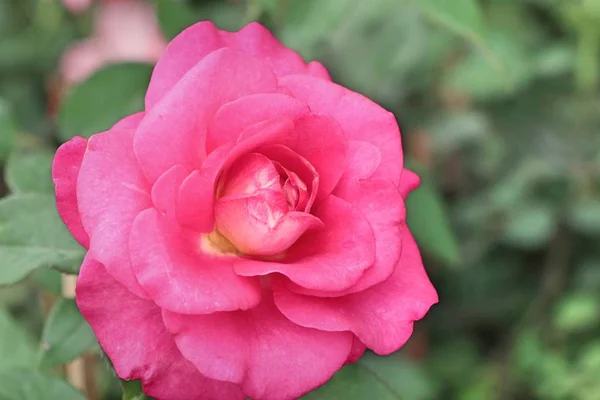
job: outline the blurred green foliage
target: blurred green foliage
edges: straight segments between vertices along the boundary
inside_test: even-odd
[[[195,20],[210,19],[223,29],[238,29],[251,20],[259,20],[307,59],[318,59],[328,67],[334,80],[370,97],[395,113],[401,126],[407,163],[422,175],[423,185],[408,200],[408,221],[424,253],[428,270],[441,299],[424,321],[418,323],[413,337],[401,352],[382,359],[367,353],[357,364],[345,367],[330,383],[305,398],[310,399],[503,399],[600,400],[600,131],[600,0],[264,0],[212,1],[155,0],[162,31],[168,39]],[[83,253],[61,225],[54,209],[50,171],[51,155],[56,146],[76,134],[86,136],[108,127],[125,114],[141,109],[151,66],[128,64],[107,67],[65,95],[57,117],[53,111],[53,90],[59,58],[66,45],[89,34],[94,10],[73,17],[55,0],[5,0],[0,2],[0,160],[5,177],[0,189],[0,285],[23,282],[0,290],[0,399],[77,399],[82,397],[57,378],[52,367],[75,358],[84,351],[96,351],[88,329],[69,301],[59,300],[44,326],[44,302],[60,293],[58,270],[74,273]],[[120,389],[108,370],[99,366],[97,390],[103,398],[119,398]],[[128,398],[137,398],[135,385],[128,387]],[[74,345],[62,350],[66,340]]]

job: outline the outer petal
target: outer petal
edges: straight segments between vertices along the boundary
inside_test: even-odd
[[[438,299],[437,295],[424,270],[418,248],[407,227],[403,231],[403,244],[402,257],[391,277],[385,281],[362,292],[336,298],[320,298],[301,295],[277,288],[275,292],[275,302],[284,315],[300,325],[327,331],[351,331],[369,348],[381,355],[389,354],[399,349],[408,339],[412,333],[414,321],[421,319]]]
[[[349,149],[347,166],[341,179],[345,180],[369,179],[378,167],[381,162],[381,153],[377,147],[369,142],[353,140],[349,142]]]
[[[307,66],[299,55],[284,47],[268,30],[257,23],[252,23],[238,32],[233,33],[219,30],[210,22],[204,21],[187,28],[171,41],[155,68],[146,97],[146,108],[151,109],[182,77],[208,54],[223,47],[227,47],[244,52],[266,61],[278,76],[289,74],[308,74],[325,79],[329,79],[328,73],[321,64],[313,62]]]
[[[115,124],[110,130],[117,129],[137,129],[137,128],[144,117],[146,113],[142,111],[128,116],[124,118]]]
[[[79,212],[77,197],[77,180],[87,145],[87,139],[80,137],[75,137],[65,143],[57,150],[52,167],[52,175],[55,186],[56,202],[58,212],[67,227],[76,240],[85,248],[89,248],[89,237],[82,224]]]
[[[95,135],[89,140],[87,149],[78,178],[78,203],[83,226],[90,236],[90,251],[93,258],[101,262],[115,279],[138,296],[148,298],[132,273],[127,242],[134,219],[143,210],[151,206],[150,188],[133,154],[133,130],[114,129],[107,132]]]
[[[149,209],[140,214],[136,219],[132,231],[130,242],[130,249],[133,267],[137,279],[156,303],[162,308],[185,314],[200,314],[218,311],[228,311],[251,308],[260,302],[260,283],[258,279],[240,277],[233,272],[232,266],[237,257],[232,255],[210,254],[201,237],[187,238],[154,209]]]
[[[236,385],[209,379],[200,374],[192,364],[182,357],[171,336],[166,330],[162,321],[161,311],[153,302],[138,298],[113,279],[105,270],[103,266],[88,256],[83,263],[77,284],[76,299],[79,309],[91,326],[102,347],[111,360],[119,377],[126,380],[141,379],[145,393],[159,400],[200,400],[245,399],[244,395]]]
[[[304,103],[288,95],[281,93],[260,93],[258,94],[246,96],[226,104],[217,111],[209,126],[206,146],[207,154],[223,144],[232,144],[236,142],[241,132],[249,126],[263,121],[283,116],[295,119],[308,114],[310,110]]]
[[[371,268],[367,269],[356,284],[345,290],[338,292],[310,290],[288,281],[286,286],[294,292],[322,297],[337,297],[362,291],[385,280],[392,274],[401,254],[403,225],[405,218],[405,207],[404,202],[397,187],[387,180],[363,180],[362,181],[342,182],[334,193],[349,202],[364,214],[372,227],[375,237],[375,262]]]
[[[181,164],[191,169],[199,168],[205,156],[206,131],[211,118],[223,104],[251,94],[271,91],[275,89],[277,84],[273,74],[266,64],[246,54],[228,49],[221,49],[210,54],[186,73],[173,89],[157,104],[152,108],[148,108],[148,112],[138,128],[135,140],[135,153],[144,171],[151,182],[175,164]]]
[[[420,186],[420,179],[417,174],[410,170],[405,168],[402,174],[399,188],[403,198],[407,198],[410,192],[411,192]]]
[[[265,293],[263,300],[257,307],[244,312],[220,313],[198,316],[188,316],[165,312],[163,316],[166,326],[173,334],[178,347],[187,359],[191,361],[202,374],[211,378],[239,383],[246,395],[254,399],[269,400],[297,399],[303,394],[325,383],[345,362],[351,349],[353,336],[350,332],[326,332],[301,327],[287,320],[275,307],[270,293]]]
[[[307,103],[314,113],[330,116],[336,119],[343,129],[348,140],[364,141],[375,145],[381,153],[381,162],[371,177],[391,180],[394,184],[398,185],[402,169],[403,162],[399,128],[394,115],[365,97],[331,82],[304,75],[293,75],[279,78],[280,85],[290,90],[293,96]]]
[[[349,364],[357,362],[362,356],[366,350],[366,346],[355,336],[353,340],[353,344],[349,355],[347,360],[345,364]]]
[[[284,275],[297,284],[306,288],[317,290],[333,291],[344,290],[356,283],[366,269],[372,266],[375,259],[375,243],[373,231],[364,215],[349,203],[331,194],[316,210],[314,215],[325,224],[325,229],[302,237],[285,254],[281,262],[246,259],[238,259],[234,266],[236,273],[245,276],[265,275],[277,272]]]

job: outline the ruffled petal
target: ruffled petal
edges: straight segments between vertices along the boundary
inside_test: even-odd
[[[342,182],[334,194],[353,204],[366,217],[373,230],[375,238],[375,262],[371,268],[367,269],[357,282],[349,288],[339,292],[310,290],[289,281],[284,281],[285,286],[296,293],[312,295],[320,297],[337,297],[362,291],[385,280],[392,274],[401,254],[402,244],[402,233],[405,216],[405,207],[403,199],[397,187],[389,181],[381,180],[363,180],[359,181]]]
[[[186,179],[190,172],[187,168],[179,164],[172,167],[159,178],[153,186],[151,192],[151,196],[154,206],[162,215],[166,215],[175,222],[176,216],[176,204],[178,192],[182,182]]]
[[[367,98],[331,82],[304,75],[293,75],[279,78],[280,85],[289,90],[293,96],[307,103],[314,113],[333,117],[341,126],[348,140],[362,141],[370,143],[379,149],[381,156],[381,161],[378,167],[372,174],[371,178],[388,179],[398,186],[403,164],[403,156],[398,125],[393,114],[387,111]]]
[[[317,203],[326,198],[333,190],[339,181],[347,166],[348,150],[348,142],[343,131],[338,123],[331,117],[312,114],[309,116],[301,119],[296,122],[296,131],[298,135],[298,144],[293,150],[308,161],[319,174],[319,186],[316,198]]]
[[[405,228],[402,232],[403,240],[402,256],[393,273],[387,280],[364,291],[342,297],[324,298],[296,294],[275,285],[275,301],[277,306],[286,317],[300,325],[327,331],[345,331],[349,330],[355,334],[361,342],[378,354],[387,355],[399,349],[411,336],[414,322],[422,318],[433,304],[437,303],[438,299],[437,293],[428,278],[423,266],[418,248],[409,230]]]
[[[139,282],[160,308],[184,314],[201,314],[219,311],[230,311],[251,308],[260,302],[260,283],[258,279],[238,276],[233,271],[232,266],[237,257],[233,255],[229,255],[211,252],[210,244],[204,236],[186,236],[164,216],[154,209],[148,209],[139,215],[134,223],[129,244],[134,272]]]
[[[188,361],[179,352],[171,335],[165,328],[160,309],[151,301],[140,299],[114,280],[105,270],[103,266],[88,255],[82,265],[76,288],[76,299],[79,309],[92,328],[102,347],[110,359],[119,377],[126,380],[142,379],[144,393],[157,399],[200,400],[244,400],[245,396],[237,385],[206,378]]]
[[[362,356],[366,350],[366,346],[355,336],[354,336],[351,350],[347,360],[346,360],[345,364],[351,364],[357,362]]]
[[[349,149],[347,165],[341,180],[352,180],[369,179],[381,163],[381,154],[378,148],[369,142],[353,140],[349,142]]]
[[[288,251],[283,254],[280,262],[273,260],[268,262],[250,259],[237,259],[234,265],[235,272],[244,276],[262,276],[273,273],[280,273],[286,276],[295,283],[309,289],[329,291],[337,291],[347,289],[358,281],[364,272],[373,265],[375,258],[375,240],[372,228],[363,214],[346,201],[332,195],[323,201],[315,211],[314,216],[320,219],[324,224],[326,228],[301,237]]]
[[[55,155],[52,167],[52,176],[55,187],[56,201],[57,210],[60,216],[67,227],[76,240],[85,248],[89,248],[89,237],[82,224],[78,206],[77,195],[77,180],[87,145],[87,139],[80,137],[74,137],[69,141],[60,146]]]
[[[319,174],[315,168],[310,162],[288,147],[281,145],[272,145],[268,146],[262,146],[258,151],[280,165],[287,174],[293,178],[296,183],[302,182],[306,187],[308,193],[304,193],[304,197],[299,209],[305,212],[309,212],[316,199],[319,188]]]
[[[145,112],[139,112],[128,116],[122,119],[110,128],[111,130],[116,129],[136,129],[139,125],[145,115]]]
[[[304,103],[288,95],[281,93],[261,93],[243,97],[222,106],[217,112],[211,121],[208,130],[206,146],[207,154],[223,144],[234,144],[237,140],[241,132],[249,126],[264,121],[279,117],[286,116],[294,120],[308,114],[310,110]]]
[[[217,181],[221,174],[241,156],[254,150],[260,146],[267,146],[273,143],[280,143],[293,144],[297,142],[297,136],[294,130],[294,125],[291,119],[284,117],[262,122],[251,126],[242,132],[238,143],[231,145],[225,145],[218,148],[209,155],[200,169],[193,172],[183,183],[179,192],[177,207],[177,217],[181,225],[199,232],[209,233],[214,229],[214,205],[217,188]]]
[[[149,180],[153,182],[163,173],[175,164],[181,164],[190,169],[198,169],[206,156],[205,148],[208,125],[211,119],[221,106],[226,103],[247,95],[272,91],[277,85],[275,77],[267,65],[248,54],[224,48],[213,52],[188,71],[160,102],[148,110],[137,130],[134,147],[136,156]]]
[[[297,241],[299,237],[309,230],[321,229],[325,226],[316,216],[302,212],[281,212],[270,205],[271,201],[265,199],[263,193],[255,196],[235,197],[226,197],[219,200],[215,206],[216,229],[222,234],[243,254],[257,256],[274,256],[286,250]],[[280,198],[276,199],[287,206],[287,202],[281,193],[273,193]]]
[[[420,179],[417,174],[410,170],[405,168],[402,173],[400,184],[399,188],[403,198],[407,198],[410,192],[411,192],[420,186]]]
[[[133,293],[142,298],[147,298],[147,295],[138,283],[132,272],[127,242],[129,237],[134,219],[142,211],[152,205],[150,197],[150,187],[133,154],[133,130],[113,129],[107,132],[95,135],[90,138],[80,171],[77,186],[77,198],[82,222],[85,229],[90,235],[90,250],[92,257],[104,265],[109,274]]]
[[[269,400],[296,399],[305,393],[325,383],[346,362],[352,346],[353,336],[350,332],[326,332],[302,327],[291,322],[278,311],[274,304],[270,293],[265,293],[262,302],[256,307],[246,311],[194,316],[164,312],[163,318],[168,330],[173,333],[178,347],[184,356],[205,376],[239,384],[246,395],[254,399]]]
[[[312,62],[306,65],[300,56],[284,46],[265,28],[257,23],[252,23],[237,32],[229,32],[220,30],[211,22],[203,21],[191,26],[183,31],[171,41],[163,55],[155,67],[146,97],[146,108],[151,109],[190,70],[207,55],[221,48],[226,47],[241,51],[266,61],[271,69],[279,76],[290,74],[307,74],[324,79],[329,79],[329,75],[326,69],[318,62]]]

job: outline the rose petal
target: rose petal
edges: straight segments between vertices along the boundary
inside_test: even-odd
[[[372,174],[371,178],[387,179],[398,185],[402,169],[403,161],[399,129],[394,115],[360,94],[351,91],[334,83],[304,75],[279,77],[280,85],[290,90],[293,96],[307,103],[314,113],[333,117],[341,126],[348,140],[364,141],[375,145],[381,153],[381,161],[378,167]]]
[[[288,147],[281,145],[262,146],[258,151],[279,164],[284,170],[293,172],[288,174],[291,178],[297,181],[292,175],[296,174],[300,181],[304,182],[309,193],[307,198],[304,201],[304,206],[301,210],[305,212],[309,212],[313,205],[317,195],[319,186],[319,174],[310,162]]]
[[[408,339],[412,333],[414,321],[421,319],[426,314],[430,307],[438,301],[437,293],[426,275],[417,245],[406,227],[402,232],[403,249],[401,258],[390,278],[383,282],[364,291],[342,297],[330,298],[321,298],[296,294],[276,285],[274,287],[276,305],[287,318],[300,325],[327,331],[351,331],[369,348],[381,355],[389,354],[399,349]]]
[[[243,97],[222,106],[217,112],[210,123],[207,136],[206,149],[208,154],[219,146],[226,144],[232,144],[236,142],[241,132],[247,127],[256,123],[282,116],[286,116],[292,119],[297,119],[309,113],[309,109],[305,104],[290,96],[280,93],[260,93]]]
[[[209,233],[214,229],[214,205],[218,179],[222,172],[243,154],[251,152],[261,145],[268,145],[273,142],[294,143],[298,140],[294,130],[293,121],[288,118],[284,117],[266,121],[250,126],[241,134],[239,142],[234,145],[221,146],[209,155],[200,169],[193,172],[183,183],[179,192],[177,211],[178,220],[181,225],[199,232]]]
[[[419,187],[421,181],[417,174],[410,170],[405,168],[402,173],[400,184],[399,188],[403,198],[407,198],[410,192],[414,190]]]
[[[320,219],[325,225],[325,229],[303,236],[286,252],[282,262],[241,259],[236,260],[234,267],[236,273],[245,276],[262,276],[276,272],[284,275],[297,284],[310,289],[332,291],[344,290],[356,283],[366,269],[373,265],[375,258],[375,241],[372,228],[363,214],[346,201],[331,195],[315,210],[314,216]]]
[[[238,383],[247,396],[252,398],[264,400],[295,399],[326,382],[341,367],[348,357],[352,345],[353,337],[349,332],[339,332],[333,333],[304,328],[290,322],[275,307],[270,293],[265,293],[262,302],[253,309],[228,313],[214,313],[209,315],[191,316],[165,312],[163,318],[167,327],[173,334],[178,347],[187,359],[193,363],[203,375],[216,379]]]
[[[367,179],[371,177],[371,176],[381,163],[381,154],[378,148],[369,142],[353,140],[349,142],[349,149],[347,166],[341,179],[339,180],[352,180]]]
[[[126,380],[141,379],[144,391],[147,395],[161,399],[171,398],[181,400],[191,400],[204,399],[208,400],[237,399],[242,400],[246,397],[236,385],[209,379],[200,374],[195,367],[182,356],[162,321],[161,310],[153,302],[138,298],[122,286],[107,273],[102,265],[88,256],[83,263],[77,283],[76,300],[79,309],[90,325],[102,347],[110,359],[119,377]]]
[[[263,192],[253,196],[241,197],[224,197],[215,204],[215,212],[216,226],[219,232],[229,239],[238,250],[247,255],[264,256],[273,256],[287,249],[299,239],[307,230],[323,228],[323,223],[315,216],[302,212],[283,212],[272,206],[273,201],[265,198]],[[287,201],[281,192],[274,192],[280,202],[287,208]]]
[[[161,176],[153,186],[151,192],[151,196],[154,206],[160,213],[175,218],[175,210],[178,191],[183,181],[186,179],[190,172],[187,168],[181,165],[175,165]]]
[[[76,240],[85,248],[89,248],[89,237],[82,224],[78,206],[77,195],[77,180],[87,145],[87,139],[80,137],[74,137],[69,141],[60,146],[55,155],[52,167],[52,175],[55,188],[57,210],[60,216],[67,227]]]
[[[347,360],[346,360],[345,364],[351,364],[357,362],[362,356],[366,350],[366,346],[355,336],[354,336],[351,350]]]
[[[348,143],[343,131],[340,126],[332,117],[312,115],[301,119],[296,122],[296,131],[298,134],[298,144],[293,150],[310,162],[319,175],[319,188],[316,197],[317,203],[326,198],[333,190],[339,181],[346,168],[348,153]]]
[[[241,51],[266,61],[271,69],[279,76],[287,74],[309,74],[324,79],[330,79],[327,71],[320,63],[312,62],[307,66],[299,55],[283,46],[268,30],[257,23],[251,23],[238,32],[228,32],[217,29],[212,22],[203,21],[189,27],[179,34],[168,46],[165,52],[155,67],[146,97],[146,108],[151,109],[194,66],[210,53],[223,47],[229,47],[236,50]]]
[[[221,106],[238,98],[252,94],[271,91],[276,88],[276,79],[266,64],[244,53],[226,49],[220,49],[210,54],[186,73],[173,89],[157,104],[149,110],[137,130],[134,147],[136,155],[149,180],[153,182],[164,172],[174,165],[181,164],[190,169],[199,168],[205,156],[206,133],[210,120]]]
[[[157,305],[164,309],[186,314],[198,314],[251,308],[260,302],[260,280],[237,276],[231,268],[236,256],[209,253],[200,238],[195,238],[193,244],[163,216],[154,209],[148,209],[139,215],[134,222],[129,244],[134,272],[139,282],[153,299]]]
[[[261,190],[266,189],[274,191],[281,191],[280,175],[272,161],[263,155],[256,153],[250,153],[240,157],[225,173],[223,178],[224,182],[222,190],[218,195],[220,197],[232,195],[252,195]]]
[[[150,188],[133,154],[133,130],[113,129],[107,132],[95,135],[90,138],[80,171],[77,185],[78,189],[77,198],[82,222],[85,229],[90,235],[90,252],[93,258],[102,263],[110,275],[139,297],[147,298],[145,291],[140,287],[132,272],[127,242],[134,219],[143,210],[151,206]]]
[[[139,112],[128,116],[124,118],[111,127],[111,130],[116,129],[137,129],[137,128],[144,117],[146,112]]]
[[[367,269],[357,282],[348,289],[336,292],[328,291],[319,291],[307,289],[290,281],[285,282],[286,286],[291,290],[297,293],[311,295],[319,297],[337,297],[362,291],[385,280],[392,274],[401,254],[403,225],[405,218],[405,207],[403,199],[395,185],[388,181],[382,180],[360,180],[362,181],[344,182],[336,190],[334,194],[352,203],[367,218],[373,230],[375,237],[375,262],[371,268]]]

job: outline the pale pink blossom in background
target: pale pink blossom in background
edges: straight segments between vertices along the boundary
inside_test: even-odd
[[[131,61],[155,63],[166,48],[166,42],[159,28],[153,7],[147,2],[143,0],[121,0],[119,1],[105,1],[99,4],[96,13],[93,33],[90,37],[75,44],[66,50],[62,58],[60,66],[61,78],[67,85],[71,85],[87,78],[98,69],[106,65],[114,63]],[[76,4],[81,7],[87,2],[83,0],[65,0],[66,5],[73,8]]]
[[[63,0],[64,5],[72,12],[75,13],[79,13],[85,11],[91,4],[91,0]]]

